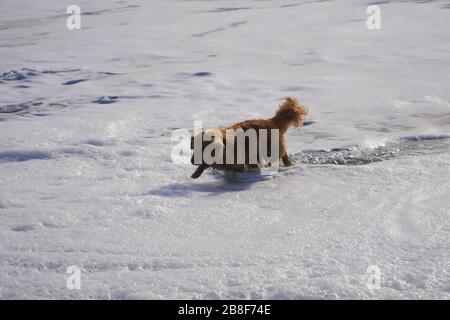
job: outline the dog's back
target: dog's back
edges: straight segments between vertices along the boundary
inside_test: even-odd
[[[262,129],[275,129],[275,127],[273,123],[270,119],[252,119],[250,120],[246,120],[235,124],[228,128],[235,129],[233,130],[241,129],[245,131],[249,129],[253,129],[257,130]]]

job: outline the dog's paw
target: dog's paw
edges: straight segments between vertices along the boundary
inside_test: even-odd
[[[191,176],[192,179],[196,179],[200,177],[201,175],[201,173],[200,173],[196,171],[197,172],[194,172]]]
[[[288,155],[286,155],[282,157],[282,159],[284,166],[289,167],[293,165],[293,162],[289,159]]]
[[[208,168],[209,166],[205,164],[202,164],[198,166],[196,170],[191,176],[191,178],[196,179],[200,177],[204,171],[204,170]]]

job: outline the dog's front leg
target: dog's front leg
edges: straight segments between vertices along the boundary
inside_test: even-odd
[[[283,136],[280,136],[279,145],[279,154],[283,163],[286,167],[292,166],[293,164],[291,160],[289,158],[287,154],[287,148],[285,140]]]
[[[283,157],[282,155],[282,160],[284,165],[287,167],[292,166],[293,164],[293,163],[289,158],[287,154],[287,152]]]
[[[195,171],[191,176],[191,178],[196,179],[201,176],[205,169],[206,169],[210,166],[206,164],[202,164],[200,165],[199,165]]]

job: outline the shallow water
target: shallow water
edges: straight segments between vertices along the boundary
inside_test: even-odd
[[[317,164],[344,165],[348,166],[357,165],[363,165],[392,159],[409,157],[414,156],[422,156],[445,153],[450,153],[450,136],[419,136],[417,137],[407,137],[398,139],[398,141],[386,143],[384,146],[380,146],[369,150],[359,147],[338,148],[329,150],[305,150],[301,152],[294,153],[292,156],[293,161],[297,163],[308,164]]]

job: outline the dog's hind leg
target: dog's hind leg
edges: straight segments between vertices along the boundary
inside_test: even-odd
[[[290,160],[288,154],[287,156],[287,152],[285,155],[283,155],[281,159],[282,159],[283,163],[286,167],[292,166],[293,164],[294,163]]]
[[[199,165],[195,171],[191,176],[191,178],[196,179],[201,176],[205,169],[206,169],[210,166],[206,164],[202,164],[200,165]]]

